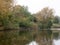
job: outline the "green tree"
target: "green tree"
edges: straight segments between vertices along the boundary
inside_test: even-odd
[[[57,23],[58,24],[59,23],[59,19],[60,17],[56,16],[55,15],[53,22],[53,23]]]

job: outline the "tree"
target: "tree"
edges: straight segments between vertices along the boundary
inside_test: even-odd
[[[36,19],[37,17],[39,29],[41,32],[40,31],[41,35],[41,36],[43,39],[43,40],[47,39],[46,40],[49,38],[51,38],[52,31],[50,29],[52,25],[53,14],[53,10],[48,8],[47,6],[46,8],[44,8],[39,12],[35,14]],[[43,45],[43,44],[42,43],[42,45]]]
[[[0,0],[0,13],[5,15],[5,13],[6,15],[8,11],[9,13],[9,11],[13,5],[13,0]]]
[[[58,24],[59,23],[59,19],[60,17],[56,16],[55,15],[53,22],[53,23],[57,23]]]
[[[7,25],[14,24],[16,23],[14,22],[13,24],[11,19],[13,18],[11,17],[9,17],[13,14],[11,13],[13,5],[13,0],[0,0],[0,21],[2,24],[4,28],[5,29],[6,27],[10,27]],[[17,31],[13,31],[7,32],[8,30],[2,30],[2,32],[4,33],[0,34],[1,35],[0,40],[1,44],[0,42],[0,45],[11,45],[11,43],[12,39],[17,37],[17,34],[16,36],[17,32],[16,34]],[[12,27],[12,26],[13,25],[9,26]],[[15,35],[16,37],[14,37]],[[13,21],[14,21],[14,20],[13,19]],[[13,32],[13,33],[12,34],[12,32]],[[9,34],[8,35],[8,33],[9,33]],[[2,34],[3,34],[3,35],[2,36]],[[2,40],[3,40],[3,41],[2,42]]]
[[[8,20],[9,16],[8,18],[10,12],[11,12],[13,5],[13,0],[0,0],[0,22],[2,22],[2,25],[5,25],[5,27]]]

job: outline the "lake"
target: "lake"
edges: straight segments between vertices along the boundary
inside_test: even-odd
[[[56,40],[54,38],[53,43],[53,45],[60,45],[60,39]],[[28,44],[26,45],[40,45],[37,43],[35,42],[37,41],[33,41]]]
[[[54,45],[60,45],[60,39],[56,40],[53,40]]]

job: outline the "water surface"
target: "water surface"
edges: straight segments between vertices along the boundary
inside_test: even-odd
[[[53,40],[54,45],[60,45],[60,39],[56,40]]]
[[[60,45],[60,39],[56,40],[54,38],[53,43],[53,45]],[[40,45],[35,41],[33,41],[28,44],[26,45]]]

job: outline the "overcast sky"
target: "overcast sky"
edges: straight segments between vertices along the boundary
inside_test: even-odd
[[[39,11],[45,7],[53,8],[54,10],[55,15],[56,15],[60,16],[60,0],[16,0],[16,3],[21,5],[28,6],[28,10],[32,13],[35,13]]]

